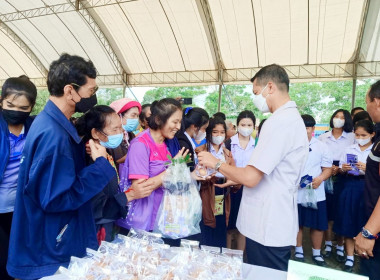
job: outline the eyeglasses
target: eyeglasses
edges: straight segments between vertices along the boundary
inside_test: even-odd
[[[90,97],[96,94],[96,93],[99,88],[100,87],[96,86],[92,89],[90,89],[91,93]],[[80,87],[83,87],[75,83],[71,83],[71,85],[77,87],[77,89],[78,91]]]

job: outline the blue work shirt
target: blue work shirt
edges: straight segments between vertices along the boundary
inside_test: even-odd
[[[18,175],[21,156],[25,143],[25,128],[24,126],[19,136],[17,136],[9,132],[8,136],[10,147],[10,152],[7,165],[3,174],[3,179],[0,183],[0,213],[8,213],[14,211],[14,206],[16,195]]]
[[[87,247],[96,250],[98,246],[90,199],[100,192],[117,173],[106,158],[100,157],[94,163],[87,167],[85,161],[85,148],[74,127],[59,109],[52,101],[48,101],[44,109],[37,117],[33,123],[27,136],[20,167],[15,208],[12,225],[7,268],[9,274],[15,278],[28,279],[35,279],[54,274],[60,266],[67,266],[71,256],[81,257],[85,256]],[[56,238],[62,233],[61,239]]]

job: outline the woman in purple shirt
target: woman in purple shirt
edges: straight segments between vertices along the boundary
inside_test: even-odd
[[[120,233],[126,233],[125,229],[135,228],[149,231],[153,230],[155,219],[163,196],[162,181],[163,174],[166,169],[166,164],[169,160],[167,156],[171,156],[164,139],[173,139],[176,133],[180,130],[182,117],[182,111],[181,104],[174,99],[166,98],[159,101],[155,101],[151,107],[151,115],[148,120],[150,128],[142,132],[131,142],[128,155],[122,171],[120,187],[124,192],[135,188],[138,184],[155,185],[155,190],[147,197],[133,201],[129,206],[129,211],[126,219],[119,220],[118,224],[121,228]],[[183,154],[184,148],[179,152],[179,156]]]
[[[32,122],[33,118],[29,116],[35,103],[37,94],[37,90],[34,84],[25,76],[21,76],[17,78],[10,78],[6,80],[2,88],[0,103],[1,107],[0,112],[0,208],[0,279],[13,279],[7,274],[6,267],[8,251],[9,238],[15,202],[17,185],[18,173],[21,157],[25,142],[26,135]]]

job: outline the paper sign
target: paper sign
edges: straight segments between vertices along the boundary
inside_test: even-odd
[[[287,276],[287,280],[369,280],[369,278],[364,276],[359,275],[345,272],[334,269],[327,268],[295,261],[290,260],[288,270]]]

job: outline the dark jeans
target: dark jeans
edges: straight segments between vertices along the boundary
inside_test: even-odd
[[[246,237],[246,246],[247,260],[249,264],[254,265],[266,267],[283,271],[287,271],[288,267],[288,262],[291,256],[291,246],[281,247],[271,247],[262,245]]]
[[[8,251],[10,234],[11,226],[12,222],[13,212],[9,212],[11,213],[0,213],[0,279],[4,280],[13,279],[13,278],[9,276],[6,270],[6,267],[8,255]]]

